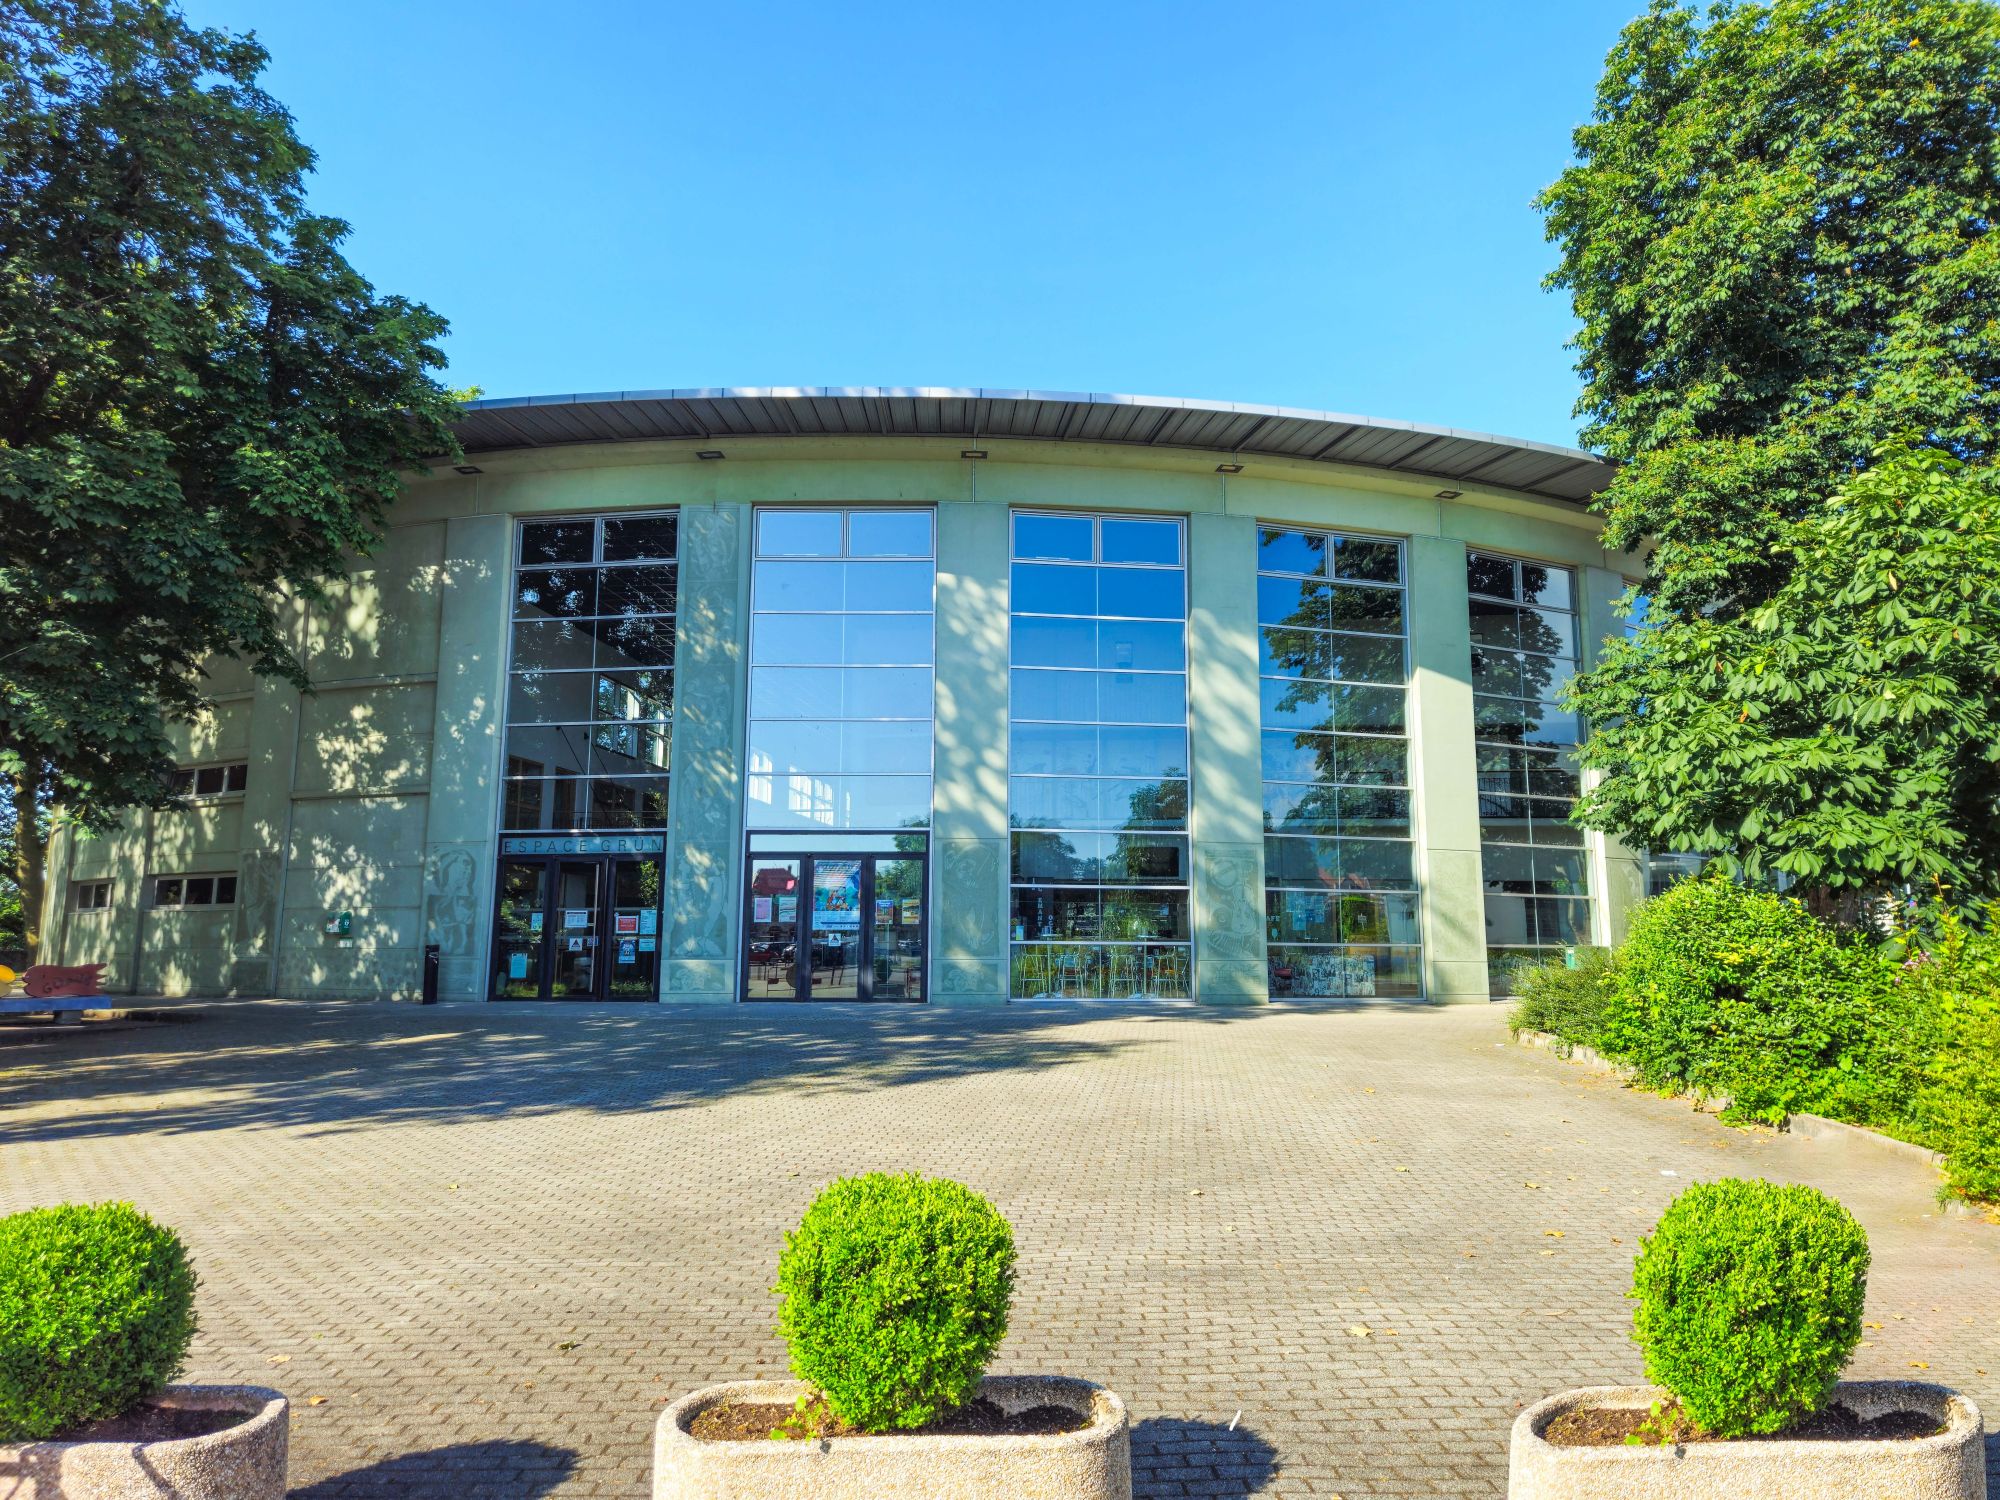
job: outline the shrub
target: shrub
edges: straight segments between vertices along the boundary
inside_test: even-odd
[[[1642,1081],[1652,1087],[1730,1095],[1738,1114],[1776,1122],[1804,1108],[1843,1118],[1885,1120],[1907,1112],[1925,1057],[1907,1013],[1911,998],[1893,983],[1891,970],[1871,948],[1837,935],[1795,900],[1712,877],[1680,881],[1635,911],[1602,1022],[1602,1050],[1636,1066]]]
[[[835,1181],[816,1198],[787,1242],[779,1264],[780,1330],[787,1342],[794,1374],[818,1387],[836,1418],[869,1432],[920,1427],[969,1397],[1006,1330],[1015,1254],[1009,1223],[987,1200],[955,1181],[879,1173]]]
[[[2000,1201],[2000,904],[1987,909],[1983,926],[1975,926],[1940,903],[1935,909],[1931,939],[1897,976],[1919,1012],[1929,1020],[1931,1053],[1913,1113],[1921,1138],[1946,1154],[1945,1175],[1951,1189],[1971,1197]]]
[[[1869,1257],[1865,1231],[1838,1202],[1809,1187],[1729,1179],[1690,1187],[1671,1203],[1651,1236],[1643,1238],[1634,1271],[1635,1339],[1643,1348],[1648,1376],[1674,1394],[1695,1424],[1724,1438],[1779,1431],[1820,1409],[1859,1340]]]
[[[44,1207],[0,1218],[0,1442],[44,1440],[94,1420],[119,1415],[155,1393],[181,1371],[196,1325],[193,1307],[196,1279],[180,1238],[127,1203]]]
[[[1513,1031],[1534,1030],[1547,1032],[1567,1044],[1597,1046],[1602,1032],[1604,1017],[1612,998],[1616,967],[1613,950],[1601,948],[1577,948],[1574,968],[1562,960],[1539,963],[1520,972],[1516,978],[1520,1000],[1508,1021]]]

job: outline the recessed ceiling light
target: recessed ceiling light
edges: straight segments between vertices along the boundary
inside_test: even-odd
[[[1441,489],[1435,493],[1435,498],[1446,500],[1460,498],[1463,492],[1456,489]]]
[[[1216,465],[1216,472],[1231,475],[1241,473],[1244,467],[1240,462],[1226,462]]]
[[[483,471],[479,466],[471,464],[461,464],[453,466],[457,474],[469,476],[481,474]]]
[[[988,458],[988,450],[977,448],[969,448],[961,451],[961,458],[969,460],[982,460]]]
[[[698,459],[706,461],[723,459],[726,455],[720,450],[707,449],[697,451],[696,455]]]

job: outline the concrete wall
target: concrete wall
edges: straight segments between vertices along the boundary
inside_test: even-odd
[[[1616,628],[1622,561],[1600,549],[1598,521],[1576,508],[1475,486],[1446,501],[1419,479],[1303,462],[1250,460],[1239,476],[1216,474],[1214,455],[1033,442],[990,442],[988,460],[963,460],[955,440],[858,438],[729,440],[725,462],[696,462],[690,445],[637,443],[480,456],[480,476],[439,475],[413,484],[381,549],[294,617],[295,643],[314,681],[309,696],[219,663],[213,718],[175,731],[183,764],[248,759],[248,791],[201,808],[135,815],[110,836],[62,843],[52,932],[63,962],[105,960],[114,991],[413,997],[425,942],[439,944],[444,998],[483,998],[492,907],[514,521],[528,515],[678,507],[681,518],[680,606],[662,999],[728,1002],[735,994],[742,872],[741,796],[752,506],[926,503],[938,511],[937,728],[931,907],[932,995],[938,1003],[995,1004],[1005,1001],[1008,864],[1006,786],[1008,511],[1016,506],[1169,513],[1188,517],[1196,983],[1203,1001],[1241,1004],[1266,999],[1254,600],[1258,521],[1407,538],[1411,751],[1427,994],[1438,1001],[1486,998],[1464,565],[1468,545],[1578,568],[1588,653]],[[209,871],[238,873],[238,906],[216,914],[146,910],[145,876]],[[1642,887],[1636,855],[1592,837],[1600,937],[1616,936]],[[101,912],[69,911],[68,881],[113,879],[114,905]],[[355,914],[347,939],[323,930],[338,911]]]

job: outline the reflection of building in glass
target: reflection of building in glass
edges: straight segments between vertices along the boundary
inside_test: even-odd
[[[1401,545],[1393,540],[1264,527],[1259,534],[1258,614],[1260,646],[1261,749],[1269,981],[1273,998],[1414,997],[1423,992],[1407,737],[1407,614]]]
[[[1010,994],[1080,998],[1185,997],[1191,992],[1188,868],[1187,601],[1183,527],[1179,520],[1019,512],[1012,522],[1008,800],[1012,868]]]
[[[1468,554],[1467,581],[1483,884],[1490,986],[1496,995],[1509,992],[1514,970],[1553,951],[1594,940],[1585,834],[1568,821],[1580,786],[1573,755],[1582,734],[1576,715],[1561,706],[1559,695],[1577,669],[1580,642],[1575,575],[1568,569],[1476,551]]]

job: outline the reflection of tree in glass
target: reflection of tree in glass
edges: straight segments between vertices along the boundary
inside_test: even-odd
[[[887,859],[878,861],[875,867],[875,896],[878,901],[894,899],[900,901],[920,898],[922,893],[921,862],[913,859]]]
[[[1129,795],[1128,814],[1121,827],[1132,830],[1152,830],[1184,827],[1187,815],[1186,783],[1181,781],[1163,781],[1140,785]]]
[[[1282,823],[1275,821],[1270,808],[1266,807],[1264,815],[1265,831],[1270,832],[1298,831],[1330,835],[1338,828],[1339,790],[1332,786],[1315,786],[1304,789],[1287,810]]]

